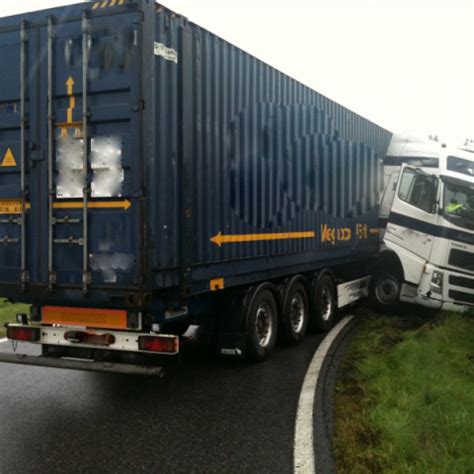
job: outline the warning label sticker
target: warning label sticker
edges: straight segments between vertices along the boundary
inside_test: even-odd
[[[15,157],[11,149],[12,148],[8,148],[1,162],[0,166],[3,167],[13,167],[17,166],[17,161],[16,163]]]
[[[156,56],[160,56],[169,61],[171,61],[177,64],[178,64],[178,53],[175,49],[166,47],[164,44],[155,42],[154,48],[154,52]]]
[[[21,214],[22,210],[22,203],[21,199],[0,199],[0,214]]]

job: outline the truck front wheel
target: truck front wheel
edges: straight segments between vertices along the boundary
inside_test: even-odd
[[[401,287],[401,281],[396,275],[385,272],[381,272],[373,275],[370,286],[370,295],[372,303],[377,309],[386,310],[393,309],[398,304]]]
[[[313,292],[313,312],[310,321],[310,329],[314,332],[327,332],[333,327],[336,316],[337,308],[336,288],[333,279],[329,273],[324,272],[313,279],[312,286]]]

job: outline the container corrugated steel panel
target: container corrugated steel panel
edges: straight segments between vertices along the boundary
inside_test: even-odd
[[[205,280],[220,276],[231,279],[240,274],[264,273],[269,268],[285,271],[285,267],[334,258],[372,254],[377,251],[377,237],[375,233],[363,240],[356,237],[357,225],[376,228],[378,195],[382,184],[380,159],[384,157],[391,133],[323,96],[193,23],[186,23],[165,9],[159,8],[156,41],[180,52],[183,47],[180,34],[186,28],[192,38],[192,55],[179,55],[179,61],[189,62],[192,79],[186,85],[191,88],[193,128],[187,131],[192,142],[193,195],[191,217],[194,231],[184,246],[193,246],[194,280]],[[163,208],[157,232],[159,245],[153,264],[158,268],[182,265],[183,252],[176,248],[174,236],[180,235],[182,223]],[[213,244],[210,239],[220,234],[224,236],[258,235],[315,231],[315,239],[258,240],[254,242]],[[169,159],[162,161],[158,152],[161,174],[167,180],[162,186],[172,186],[178,190],[183,185],[182,176],[175,171],[180,162]],[[321,233],[324,224],[333,229],[351,229],[351,239],[333,242],[322,242]],[[182,79],[166,84],[159,94],[176,97],[170,107],[180,108],[179,95],[183,86]],[[159,57],[156,65],[159,78],[169,77],[173,68],[179,73],[179,65]],[[168,142],[170,130],[159,127],[158,143]],[[172,149],[160,150],[165,157],[174,156]],[[173,198],[167,200],[168,193],[162,196],[163,202],[174,202]],[[180,137],[176,137],[175,147],[178,151]],[[162,104],[158,103],[158,113],[163,113]]]
[[[27,283],[18,287],[22,268],[20,226],[11,222],[0,222],[0,241],[5,234],[11,241],[0,246],[0,284],[4,294],[24,300],[56,303],[74,298],[81,303],[122,306],[125,297],[134,306],[144,306],[145,296],[164,288],[187,288],[192,294],[209,290],[209,279],[224,278],[227,286],[309,270],[338,261],[376,253],[378,237],[368,231],[377,226],[377,203],[381,182],[380,159],[384,157],[392,134],[323,96],[209,32],[149,0],[125,2],[96,2],[0,20],[0,58],[5,66],[0,73],[0,155],[10,148],[16,157],[25,149],[28,201],[31,207],[26,214],[26,257]],[[130,202],[130,208],[93,207],[87,212],[88,270],[90,281],[84,285],[83,245],[70,242],[83,239],[84,221],[77,175],[69,162],[64,179],[64,163],[58,157],[60,124],[67,122],[71,101],[65,81],[74,78],[75,121],[83,121],[83,59],[84,20],[91,38],[87,76],[88,135],[91,139],[88,178],[92,185],[90,203]],[[54,156],[54,187],[70,193],[67,200],[56,191],[54,202],[76,202],[77,208],[54,207],[54,239],[64,242],[52,244],[54,279],[48,269],[48,153],[51,148]],[[20,166],[0,169],[0,198],[21,199]],[[21,139],[21,44],[25,47],[26,75],[26,138]],[[55,135],[50,147],[48,137],[48,58],[54,63],[52,104]],[[74,133],[64,155],[68,156],[82,133]],[[21,42],[21,21],[28,37]],[[48,37],[48,17],[55,27]],[[53,54],[47,54],[49,36]]]

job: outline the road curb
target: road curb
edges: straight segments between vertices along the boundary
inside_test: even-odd
[[[344,342],[356,321],[353,316],[347,316],[341,320],[325,338],[315,352],[307,370],[300,395],[295,426],[294,451],[294,473],[335,472],[335,465],[332,453],[332,445],[331,441],[333,408],[332,403],[336,372],[345,347]]]
[[[351,321],[338,336],[331,348],[327,356],[321,372],[321,377],[316,392],[315,401],[314,424],[315,428],[314,437],[314,451],[319,453],[317,468],[319,472],[330,473],[336,473],[336,467],[332,446],[332,442],[334,423],[334,393],[338,369],[352,336],[354,327],[358,324],[358,318],[351,319]]]

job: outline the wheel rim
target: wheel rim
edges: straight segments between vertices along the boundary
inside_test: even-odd
[[[322,318],[324,321],[328,321],[331,317],[333,309],[333,302],[332,295],[329,289],[330,288],[324,287],[322,290],[320,299],[321,309],[321,314]]]
[[[391,304],[395,302],[398,296],[398,284],[395,279],[389,278],[385,278],[387,279],[382,279],[377,282],[375,290],[376,295],[378,300],[383,304]]]
[[[302,329],[304,324],[305,316],[306,311],[303,297],[300,293],[296,293],[293,297],[291,301],[290,313],[290,317],[292,328],[295,334],[300,333]]]
[[[273,332],[273,321],[271,307],[265,303],[260,305],[257,309],[257,313],[255,322],[256,328],[257,339],[260,346],[264,348],[268,346],[271,340]]]

